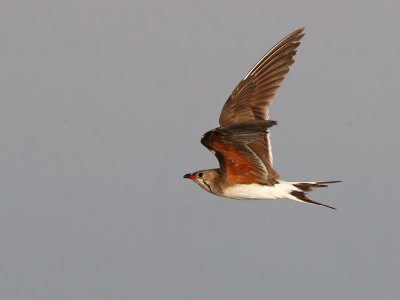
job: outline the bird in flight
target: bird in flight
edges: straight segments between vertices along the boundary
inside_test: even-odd
[[[331,183],[336,183],[341,181],[290,182],[279,179],[279,174],[273,169],[271,147],[268,129],[278,123],[268,119],[268,108],[290,67],[295,62],[293,58],[300,43],[300,39],[304,36],[304,27],[288,35],[271,49],[249,72],[233,91],[224,105],[219,120],[220,126],[204,134],[200,142],[217,157],[220,168],[196,171],[183,176],[196,183],[205,190],[216,195],[229,198],[244,200],[267,199],[278,199],[285,198],[311,204],[319,205],[334,209],[333,207],[311,200],[305,195],[314,188],[325,187]]]

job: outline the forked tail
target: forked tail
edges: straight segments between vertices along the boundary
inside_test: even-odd
[[[332,209],[336,209],[336,208],[317,202],[309,199],[305,194],[313,190],[313,188],[326,187],[327,187],[327,184],[342,182],[340,181],[319,181],[317,182],[292,182],[292,186],[295,188],[290,192],[291,197],[290,198],[294,200],[311,204],[319,205],[327,207]]]

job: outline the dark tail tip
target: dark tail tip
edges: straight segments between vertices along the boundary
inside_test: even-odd
[[[307,197],[303,191],[292,191],[290,194],[298,199],[299,201],[311,204],[323,206],[328,208],[336,210],[336,208],[320,203],[315,201],[311,200],[308,198]]]
[[[309,192],[312,191],[313,188],[323,187],[327,187],[328,185],[326,184],[337,183],[342,182],[340,181],[316,181],[318,182],[310,183],[296,183],[292,185],[305,192]]]

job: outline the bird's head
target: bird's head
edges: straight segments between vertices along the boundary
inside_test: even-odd
[[[191,173],[185,174],[182,178],[187,178],[196,183],[200,186],[205,190],[209,192],[214,193],[213,188],[215,185],[215,180],[219,177],[219,173],[218,169],[209,169],[207,170],[202,170]]]

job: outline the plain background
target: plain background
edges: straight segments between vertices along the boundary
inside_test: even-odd
[[[400,1],[45,1],[3,1],[0,9],[0,299],[398,299],[400,292],[399,181],[399,53]],[[187,172],[217,166],[217,161],[200,143],[201,134],[217,126],[220,110],[233,88],[264,53],[287,34],[305,25],[306,32],[292,68],[271,108],[270,117],[280,123],[271,130],[275,167],[285,180],[343,180],[343,183],[313,192],[309,198],[337,207],[337,211],[287,200],[244,202],[215,197],[182,177]]]

